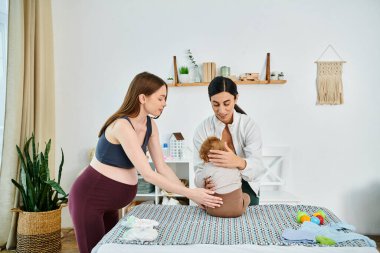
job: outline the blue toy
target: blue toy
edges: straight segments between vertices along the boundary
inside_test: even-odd
[[[312,216],[310,221],[318,225],[320,225],[320,219],[314,216]]]

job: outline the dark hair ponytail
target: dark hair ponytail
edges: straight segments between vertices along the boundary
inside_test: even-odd
[[[235,100],[238,93],[237,89],[237,85],[230,79],[225,77],[219,76],[213,79],[210,83],[208,87],[208,92],[210,101],[212,96],[222,92],[227,92],[234,96]],[[234,110],[242,114],[247,114],[236,104],[235,103]]]

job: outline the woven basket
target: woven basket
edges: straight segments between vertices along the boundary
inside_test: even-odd
[[[12,211],[19,212],[18,224],[17,229],[17,245],[16,252],[21,253],[51,253],[60,252],[61,248],[61,210],[63,206],[59,207],[61,208],[52,211],[42,212],[25,212],[19,209],[12,209]]]

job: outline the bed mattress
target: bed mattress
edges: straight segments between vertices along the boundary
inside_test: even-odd
[[[352,240],[339,243],[333,247],[321,246],[317,244],[289,243],[281,239],[282,232],[287,228],[297,229],[301,226],[296,221],[296,216],[298,209],[310,214],[320,209],[326,213],[325,223],[340,222],[339,218],[329,210],[322,207],[303,205],[288,205],[279,204],[275,205],[261,205],[249,207],[244,215],[237,218],[222,218],[210,216],[203,210],[195,206],[173,206],[151,205],[140,205],[135,207],[125,216],[119,222],[110,232],[105,235],[92,252],[97,253],[120,252],[146,252],[150,250],[157,252],[200,252],[247,252],[253,250],[257,252],[306,252],[346,252],[377,252],[376,248],[372,247],[364,240]],[[155,220],[159,222],[157,239],[151,242],[131,241],[124,241],[123,236],[127,228],[124,221],[131,215],[139,218]]]

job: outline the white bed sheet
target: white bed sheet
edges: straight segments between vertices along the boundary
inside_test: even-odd
[[[182,245],[167,245],[163,246],[159,245],[135,245],[131,244],[127,245],[115,244],[105,244],[100,247],[96,253],[145,253],[149,252],[162,253],[210,253],[214,252],[221,253],[283,253],[378,253],[377,249],[372,247],[317,247],[295,246],[263,246],[247,244],[239,245],[220,245],[204,244]]]

